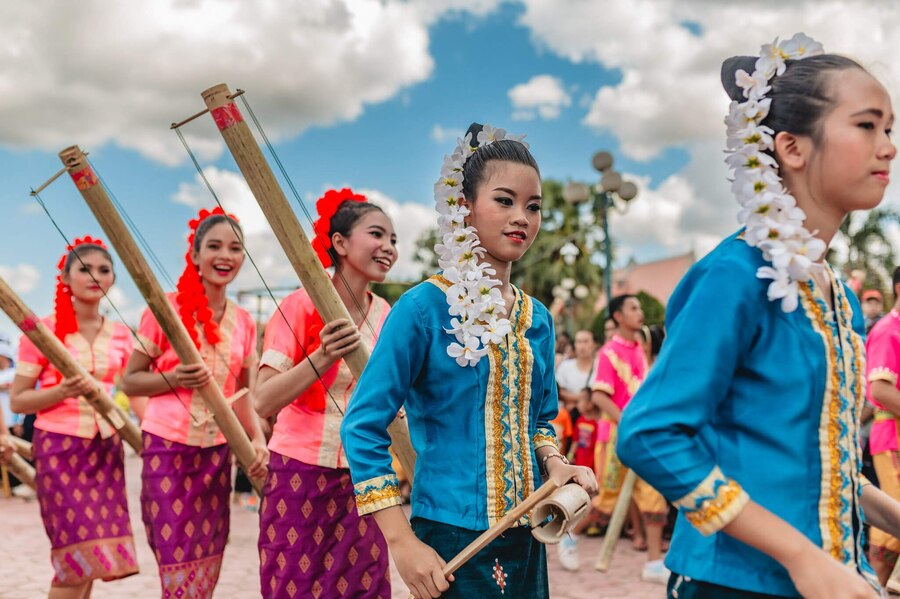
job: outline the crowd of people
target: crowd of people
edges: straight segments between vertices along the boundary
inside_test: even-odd
[[[203,361],[184,365],[149,308],[135,331],[102,315],[99,305],[117,279],[110,250],[95,236],[72,241],[60,260],[54,312],[42,320],[90,375],[64,377],[28,337],[21,338],[11,383],[8,367],[0,373],[11,404],[0,423],[0,462],[14,451],[7,432],[23,433],[17,414],[32,414],[36,494],[51,553],[51,598],[88,598],[95,580],[117,580],[139,572],[124,482],[123,442],[83,398],[98,386],[130,395],[143,433],[140,509],[164,597],[212,597],[229,534],[233,458],[200,390],[216,384],[228,398],[253,453],[245,475],[262,483],[258,539],[260,593],[266,597],[389,597],[389,554],[414,598],[550,597],[546,549],[531,533],[532,516],[506,518],[547,480],[579,486],[591,496],[589,513],[559,544],[558,557],[565,570],[579,569],[578,535],[604,534],[630,468],[638,477],[626,507],[632,547],[648,555],[640,577],[665,586],[672,599],[780,597],[871,598],[890,585],[900,546],[900,454],[897,425],[900,408],[900,302],[885,316],[880,292],[855,293],[824,261],[825,249],[850,211],[875,208],[882,199],[895,149],[890,137],[893,115],[887,90],[859,65],[801,34],[763,47],[760,56],[728,58],[721,71],[730,100],[726,148],[742,227],[694,266],[672,293],[665,326],[646,327],[640,302],[633,294],[609,298],[602,345],[590,331],[577,331],[571,343],[557,334],[552,313],[511,281],[511,266],[526,253],[541,229],[543,200],[539,166],[522,138],[475,123],[444,162],[435,186],[440,271],[407,291],[392,307],[369,288],[385,279],[397,258],[395,226],[383,210],[349,189],[328,191],[319,201],[312,245],[351,318],[325,322],[306,288],[285,297],[267,326],[259,356],[255,321],[227,295],[245,257],[239,220],[218,208],[191,219],[183,273],[170,299]],[[417,456],[414,472],[403,472],[392,455],[390,426],[400,415]],[[450,574],[446,563],[487,530],[510,527]],[[361,346],[372,350],[367,366],[357,381],[345,359]],[[866,477],[860,439],[867,417],[872,476]],[[0,343],[0,366],[10,366],[9,343]],[[407,511],[403,481],[413,482]],[[670,514],[678,512],[669,544]],[[892,291],[900,298],[900,270]]]

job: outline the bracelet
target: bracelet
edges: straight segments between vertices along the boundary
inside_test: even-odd
[[[541,461],[540,470],[541,473],[546,476],[548,473],[546,468],[546,464],[549,459],[555,457],[559,458],[564,464],[568,465],[569,463],[568,459],[562,454],[558,452],[554,452],[544,456]]]

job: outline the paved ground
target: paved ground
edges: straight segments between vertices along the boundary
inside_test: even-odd
[[[49,543],[43,531],[37,501],[0,498],[0,599],[36,599],[46,597],[52,575],[49,560]],[[583,564],[579,572],[564,572],[559,566],[554,546],[549,548],[551,596],[555,599],[656,599],[664,596],[664,587],[640,582],[639,575],[644,555],[633,552],[625,542],[621,543],[611,570],[608,574],[600,574],[591,567],[600,546],[600,540],[581,538],[580,549]],[[215,599],[255,599],[259,597],[258,558],[256,547],[258,520],[256,515],[234,506],[232,511],[231,534]],[[139,554],[141,573],[121,581],[95,584],[93,597],[104,599],[152,599],[160,596],[155,563],[147,545],[139,514],[138,495],[140,460],[133,454],[126,458],[131,518]],[[405,587],[395,584],[394,598],[407,599]],[[399,581],[399,576],[395,575],[392,580]]]

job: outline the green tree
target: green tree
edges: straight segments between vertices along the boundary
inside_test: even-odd
[[[879,289],[883,291],[891,289],[891,276],[896,264],[895,251],[887,235],[887,225],[900,223],[900,212],[890,208],[878,208],[868,212],[865,216],[854,214],[844,220],[837,235],[847,247],[847,254],[843,258],[833,249],[829,249],[827,259],[848,274],[854,270],[863,270],[867,275],[866,287]]]

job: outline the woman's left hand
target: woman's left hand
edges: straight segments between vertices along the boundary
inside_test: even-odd
[[[267,477],[267,466],[269,459],[269,453],[264,440],[251,442],[256,453],[254,460],[250,465],[247,472],[248,477],[263,480]]]
[[[598,485],[596,477],[592,469],[582,466],[566,464],[557,458],[550,458],[547,462],[547,469],[548,477],[551,478],[561,486],[571,481],[577,483],[592,496],[598,494]]]

